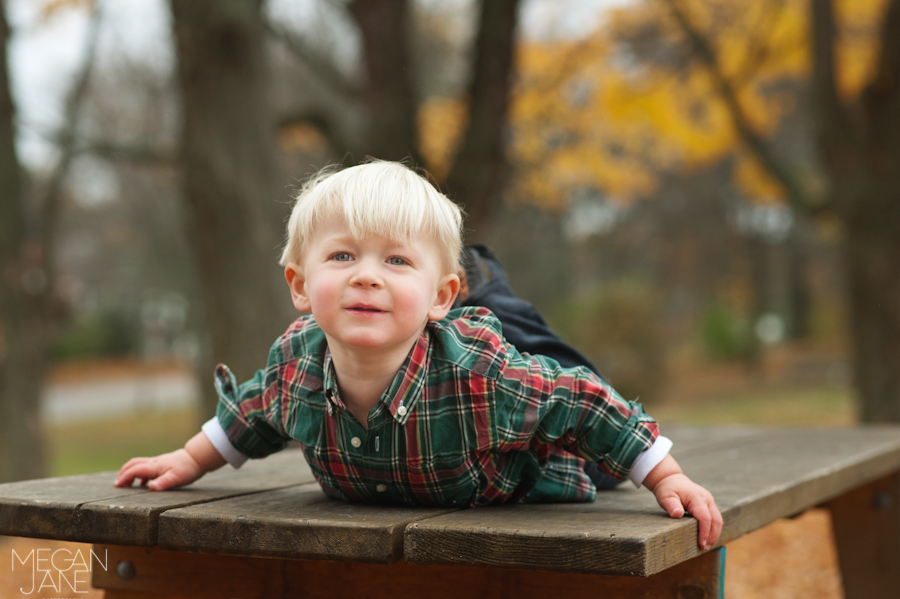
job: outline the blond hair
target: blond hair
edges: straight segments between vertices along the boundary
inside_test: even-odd
[[[438,245],[445,274],[457,274],[462,241],[462,210],[422,177],[403,164],[384,161],[373,161],[342,170],[324,169],[310,179],[298,193],[287,227],[287,241],[280,260],[281,266],[301,262],[304,249],[314,234],[318,223],[323,219],[333,215],[341,217],[355,239],[371,236],[381,236],[400,241],[421,235],[431,237]]]

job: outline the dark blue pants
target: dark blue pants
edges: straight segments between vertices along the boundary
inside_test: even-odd
[[[507,274],[499,261],[487,247],[482,245],[469,245],[464,249],[463,260],[469,291],[468,296],[458,301],[456,306],[482,306],[491,310],[501,322],[504,337],[521,352],[546,356],[555,360],[564,367],[586,366],[602,379],[599,369],[582,354],[568,344],[552,331],[543,318],[531,304],[515,295],[507,283]],[[586,461],[584,470],[598,489],[611,488],[622,482],[601,472],[596,463]]]

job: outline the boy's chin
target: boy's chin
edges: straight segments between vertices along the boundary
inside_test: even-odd
[[[339,341],[345,348],[360,351],[390,351],[396,349],[408,351],[418,337],[418,334],[404,339],[393,338],[389,339],[379,335],[349,335],[342,338]]]

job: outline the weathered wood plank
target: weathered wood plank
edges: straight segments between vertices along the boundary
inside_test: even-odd
[[[771,430],[766,428],[738,426],[705,427],[699,426],[661,426],[661,433],[670,438],[674,444],[672,451],[673,456],[681,460],[693,455],[704,454],[719,450],[724,443],[733,448],[745,443],[752,443],[755,438]]]
[[[85,542],[101,542],[150,546],[156,544],[157,521],[160,513],[169,509],[292,485],[309,483],[315,479],[298,451],[286,451],[263,460],[250,462],[239,471],[226,467],[210,474],[188,487],[162,492],[153,492],[141,487],[117,488],[113,486],[115,472],[26,481],[0,485],[0,535],[46,538]]]
[[[672,520],[657,506],[651,493],[627,485],[600,494],[594,504],[505,506],[464,511],[409,525],[405,537],[405,561],[418,564],[454,564],[589,572],[613,575],[648,576],[699,555],[696,521],[692,519]],[[743,438],[734,444],[724,440],[702,452],[691,452],[680,461],[686,473],[713,492],[726,520],[720,543],[725,543],[782,517],[793,515],[900,468],[900,430],[896,427],[844,430],[773,430]]]
[[[894,473],[834,499],[825,505],[831,510],[833,526],[846,599],[872,599],[896,596],[900,587],[900,474]]]
[[[412,508],[359,504],[334,500],[325,496],[318,485],[304,485],[167,511],[160,518],[158,545],[166,549],[244,555],[380,563],[392,563],[401,559],[404,528],[411,522],[457,511],[457,508]]]
[[[125,580],[118,576],[113,565],[108,571],[94,570],[93,585],[107,590],[109,599],[147,599],[163,597],[242,597],[246,599],[343,599],[347,597],[365,597],[373,599],[395,599],[399,597],[427,597],[431,599],[456,599],[460,597],[490,597],[494,599],[544,599],[562,594],[568,599],[659,597],[710,599],[721,597],[724,551],[705,554],[650,578],[612,577],[584,574],[463,567],[416,566],[401,562],[389,565],[253,558],[172,552],[154,548],[114,547],[99,546],[98,551],[109,550],[110,564],[128,561],[134,566],[135,577]]]

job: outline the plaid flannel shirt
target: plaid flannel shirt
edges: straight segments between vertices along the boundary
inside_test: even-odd
[[[324,334],[311,316],[300,317],[272,347],[267,367],[240,387],[226,366],[217,367],[216,384],[220,399],[216,418],[234,447],[250,458],[263,457],[284,448],[290,440],[298,441],[317,480],[327,495],[345,500],[412,505],[468,506],[520,501],[593,501],[596,490],[583,471],[584,459],[596,461],[603,472],[623,479],[640,453],[652,445],[658,434],[656,423],[644,413],[640,405],[626,401],[586,368],[565,369],[549,358],[521,354],[503,339],[499,320],[486,308],[471,307],[454,310],[445,320],[428,324],[393,381],[368,415],[366,430],[343,404]]]

